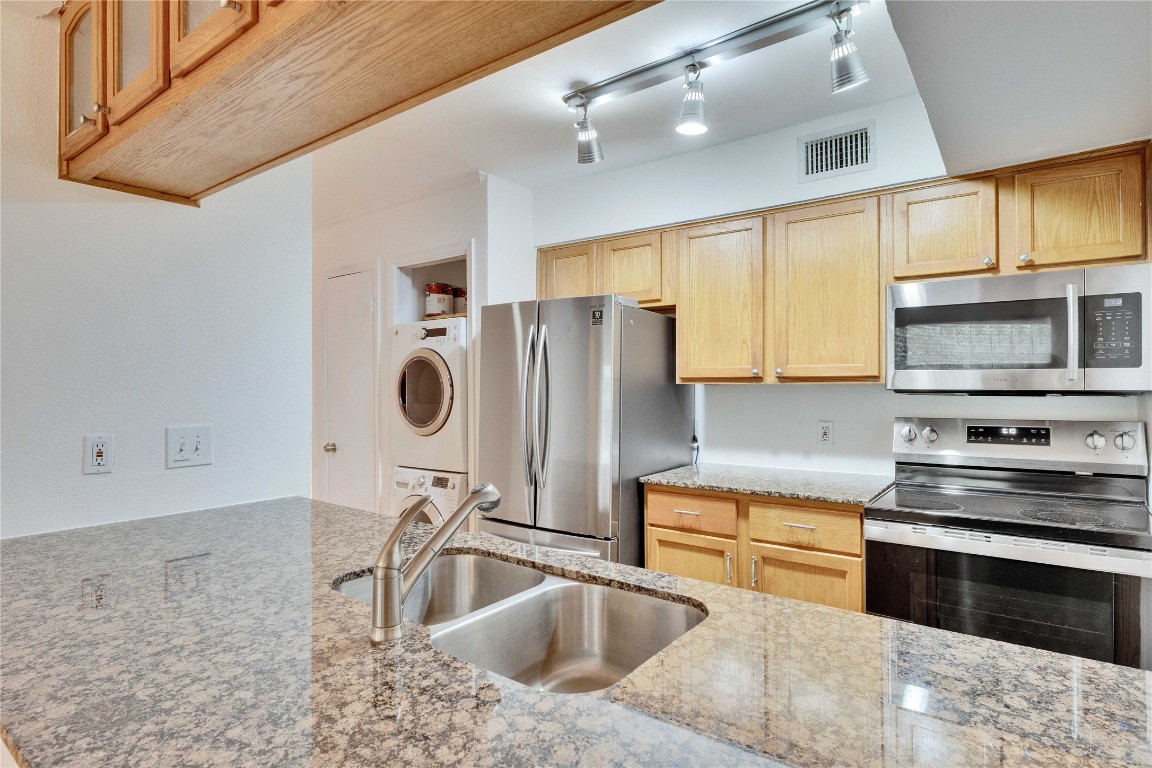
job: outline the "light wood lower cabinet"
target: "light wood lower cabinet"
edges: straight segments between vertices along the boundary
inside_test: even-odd
[[[753,589],[762,593],[800,600],[858,612],[862,610],[863,579],[862,558],[752,542],[751,547],[751,572],[754,576]]]
[[[649,569],[656,570],[719,584],[734,585],[736,540],[651,526],[647,526],[646,537],[646,562]]]

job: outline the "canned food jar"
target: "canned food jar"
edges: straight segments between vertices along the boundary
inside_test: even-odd
[[[453,303],[453,314],[467,314],[467,289],[462,287],[457,287],[455,290],[455,295]]]
[[[426,318],[436,317],[452,313],[453,299],[453,286],[445,283],[426,284],[426,295],[425,314]]]

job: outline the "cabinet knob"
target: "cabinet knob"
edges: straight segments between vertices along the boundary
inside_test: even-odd
[[[95,118],[87,115],[81,115],[82,120],[82,124],[87,125],[96,125],[97,122]]]
[[[986,266],[994,266],[995,261],[991,256],[983,258],[982,263]]]
[[[776,368],[774,372],[776,376],[782,376],[783,372],[782,368]]]
[[[220,8],[231,8],[232,10],[239,11],[243,9],[240,3],[235,0],[220,0]]]
[[[92,111],[96,113],[103,113],[107,114],[110,113],[110,108],[106,106],[102,105],[98,102],[94,102],[92,106]]]
[[[1031,256],[1028,254],[1020,254],[1019,259],[1020,263],[1027,263],[1031,261]]]
[[[337,450],[335,443],[331,442],[327,442],[329,443],[324,444],[323,449],[326,452],[331,453],[335,453]]]
[[[751,370],[751,375],[754,376],[759,376],[760,374],[759,369],[754,368],[752,369]]]

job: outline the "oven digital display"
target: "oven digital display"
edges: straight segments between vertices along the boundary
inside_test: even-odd
[[[1051,429],[1046,427],[1039,427],[976,425],[967,425],[967,443],[974,443],[1013,445],[1034,445],[1047,446],[1051,445]]]

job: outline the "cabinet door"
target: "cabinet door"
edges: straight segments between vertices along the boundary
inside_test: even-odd
[[[880,376],[879,235],[878,198],[870,198],[805,207],[775,214],[774,283],[775,341],[774,352],[776,375],[783,378],[823,379],[871,378]]]
[[[107,76],[108,120],[111,125],[117,125],[165,89],[169,83],[168,58],[168,8],[166,2],[137,0],[107,0],[106,7],[108,33],[106,67]]]
[[[595,278],[595,245],[591,243],[581,243],[576,245],[540,250],[538,260],[538,299],[545,299],[592,295],[598,293]]]
[[[719,584],[734,585],[736,540],[646,526],[646,568]]]
[[[898,278],[927,277],[993,270],[997,264],[997,219],[995,178],[952,183],[893,194],[893,277]]]
[[[596,249],[597,293],[615,293],[633,298],[642,304],[650,305],[667,303],[662,296],[663,277],[661,239],[660,233],[649,233],[630,237],[616,238],[598,243]]]
[[[682,379],[743,379],[758,380],[762,377],[763,347],[763,304],[764,284],[763,219],[757,217],[740,220],[686,228],[677,231],[678,278],[677,301],[677,376]]]
[[[1018,268],[1037,267],[1143,257],[1144,199],[1143,161],[1139,153],[1093,160],[1017,174],[1015,178],[1016,227],[1017,253],[1010,255]]]
[[[860,612],[863,604],[862,558],[808,551],[773,545],[752,543],[750,568],[753,589],[759,592]]]
[[[217,0],[170,0],[169,7],[170,70],[173,77],[183,76],[235,39],[254,24],[257,18],[257,0],[233,0],[223,5]]]
[[[98,108],[105,103],[104,51],[105,41],[105,7],[103,1],[75,0],[66,5],[61,17],[60,36],[59,141],[60,159],[70,159],[89,147],[108,131],[108,116]]]

